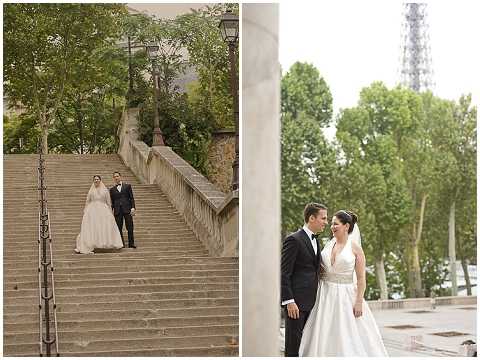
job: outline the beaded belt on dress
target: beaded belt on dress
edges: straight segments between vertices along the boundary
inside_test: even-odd
[[[349,284],[353,283],[353,274],[349,275],[332,273],[326,273],[322,278],[322,280],[329,282],[337,283],[342,284]]]

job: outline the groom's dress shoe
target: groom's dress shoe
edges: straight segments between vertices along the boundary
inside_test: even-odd
[[[129,248],[136,248],[136,246],[134,245],[130,245]]]

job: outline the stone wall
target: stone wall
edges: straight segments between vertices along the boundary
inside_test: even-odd
[[[401,309],[424,308],[428,308],[437,306],[450,305],[476,305],[477,300],[476,296],[445,296],[447,297],[425,298],[417,298],[394,300],[378,300],[368,301],[369,306],[371,310],[380,310]]]
[[[212,141],[208,153],[208,179],[222,191],[226,193],[230,192],[231,188],[233,173],[232,165],[235,159],[235,131],[227,130],[219,130],[212,134]]]
[[[184,218],[187,223],[212,256],[238,257],[238,191],[227,194],[220,191],[202,175],[179,156],[170,147],[164,146],[149,147],[143,142],[138,140],[137,122],[138,108],[125,110],[122,116],[122,122],[119,133],[120,142],[118,152],[123,161],[144,184],[157,184]]]

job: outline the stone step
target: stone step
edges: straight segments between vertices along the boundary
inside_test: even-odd
[[[85,204],[87,192],[84,192],[80,195],[76,195],[76,198],[66,203],[56,199],[48,193],[46,199],[47,204],[50,211],[64,210],[74,210],[76,211],[83,210]],[[156,195],[154,193],[150,193],[141,196],[136,194],[134,196],[138,207],[145,209],[153,207],[160,211],[163,210],[173,210],[172,205],[164,198],[152,199],[152,197]],[[33,210],[38,211],[38,202],[39,200],[36,193],[31,193],[30,197],[10,199],[4,199],[8,201],[16,201],[15,205],[11,203],[5,206],[13,208],[19,211],[23,210],[31,213]],[[65,194],[64,197],[68,197],[72,195]],[[54,195],[59,197],[63,195]]]
[[[203,247],[196,239],[174,238],[164,241],[156,241],[143,237],[145,236],[139,237],[136,236],[136,240],[142,243],[141,251],[148,251],[153,252],[157,250],[161,250],[166,248],[175,249],[180,249],[189,248],[194,249],[198,247]],[[11,244],[4,244],[3,250],[5,255],[10,254],[27,254],[38,255],[38,244],[37,239],[33,238],[29,240],[24,240],[15,245]],[[55,258],[59,257],[60,252],[64,251],[69,253],[65,253],[70,255],[72,250],[75,246],[75,244],[72,240],[67,243],[66,242],[58,243],[53,243],[53,250]],[[96,249],[99,254],[103,251],[107,252],[111,252],[111,250]],[[124,251],[131,251],[127,249]]]
[[[139,213],[141,209],[144,214],[148,214],[153,217],[157,215],[167,215],[176,214],[178,217],[178,212],[170,205],[159,201],[145,200],[136,198],[136,204]],[[74,217],[79,215],[83,216],[83,212],[85,204],[85,199],[81,199],[81,200],[74,202],[73,201],[68,204],[62,203],[57,203],[51,200],[47,200],[47,204],[48,210],[52,216],[55,214],[60,215],[64,213],[68,216]],[[39,210],[38,202],[26,201],[24,202],[20,202],[14,206],[5,206],[10,211],[6,213],[6,217],[12,216],[10,219],[21,214],[32,216],[34,214],[38,214]],[[13,214],[12,211],[17,211],[18,213]],[[154,213],[149,213],[150,209]]]
[[[171,259],[167,258],[160,263],[151,264],[140,261],[135,262],[129,261],[126,265],[124,261],[98,264],[98,262],[91,263],[90,261],[85,261],[80,264],[77,262],[62,262],[58,260],[54,262],[55,270],[55,274],[63,274],[68,275],[75,274],[82,275],[87,274],[110,273],[135,272],[138,273],[153,271],[200,270],[225,269],[233,269],[238,268],[238,263],[233,261],[231,262],[211,262],[209,256],[204,258],[195,258],[196,262],[191,262],[192,258],[179,259],[175,259],[179,264],[168,264]],[[4,276],[32,274],[36,274],[36,271],[38,263],[26,262],[19,264],[17,268],[13,269],[9,267],[5,267],[6,263],[4,260]],[[200,263],[199,260],[205,260],[205,263]],[[180,262],[180,260],[191,261],[189,262]],[[15,265],[16,261],[11,264]]]
[[[137,225],[136,227],[134,224],[134,233],[135,237],[139,236],[148,235],[156,236],[157,238],[168,237],[192,237],[192,232],[188,229],[182,229],[172,230],[165,228],[158,228],[154,230],[149,233],[147,229],[143,230]],[[54,242],[58,241],[59,242],[63,239],[73,239],[73,244],[80,231],[80,226],[76,229],[57,229],[53,224],[52,226],[51,235]],[[25,236],[32,235],[36,237],[38,236],[38,229],[31,229],[29,230],[20,230],[14,235],[4,234],[5,238],[12,239],[16,239],[15,237]],[[62,238],[59,240],[57,239]]]
[[[85,193],[85,191],[88,191],[89,187],[83,188],[79,187],[84,185],[78,186],[78,182],[74,179],[68,179],[72,182],[67,185],[62,185],[55,182],[52,183],[44,182],[44,187],[45,185],[48,193],[53,192],[70,194],[74,193],[79,194]],[[38,191],[39,186],[37,181],[37,177],[35,174],[35,179],[32,179],[32,183],[26,186],[15,188],[23,183],[23,178],[21,183],[18,183],[18,179],[16,177],[12,177],[11,182],[5,180],[4,176],[4,185],[13,185],[10,187],[5,187],[5,192],[13,195],[17,190],[19,194],[33,190]],[[140,183],[136,184],[131,184],[135,186],[133,190],[138,189],[145,191],[153,191],[160,194],[160,195],[165,196],[162,192],[159,186],[155,184],[147,184]],[[113,187],[113,180],[109,179],[104,181],[105,186],[109,185]],[[90,186],[92,183],[92,178],[89,178]],[[135,178],[132,174],[131,178]],[[128,181],[124,180],[123,181],[128,183]],[[73,183],[76,186],[72,186]],[[25,174],[21,175],[24,176]]]
[[[238,289],[238,283],[234,282],[200,283],[194,283],[188,280],[188,282],[168,284],[127,285],[125,287],[107,286],[108,285],[92,287],[86,286],[83,287],[69,288],[56,287],[55,294],[58,298],[63,295],[67,296],[80,295],[84,296],[93,295],[98,295],[115,294],[116,296],[120,296],[124,294],[146,294],[160,292],[167,292],[171,293],[178,292],[185,292],[205,290],[229,290]],[[38,288],[31,289],[21,289],[13,290],[7,289],[3,291],[4,297],[13,298],[20,298],[38,295]]]
[[[63,188],[46,186],[45,199],[49,202],[61,203],[60,200],[61,197],[68,197],[76,203],[78,203],[85,200],[91,184],[80,185],[82,188],[73,188],[70,186],[64,186]],[[143,200],[153,200],[147,196],[153,194],[158,202],[162,203],[168,202],[168,198],[157,185],[147,185],[150,187],[145,187],[145,185],[136,185],[132,184],[134,196],[142,199]],[[37,186],[32,186],[31,188],[26,187],[13,191],[6,190],[4,199],[15,200],[25,202],[29,201],[34,204],[38,200],[39,194]],[[12,206],[17,204],[11,204]]]
[[[168,299],[112,302],[110,301],[94,303],[94,309],[98,311],[129,310],[127,311],[138,310],[168,310],[174,308],[211,307],[235,306],[238,311],[238,299],[234,297],[222,297],[218,298],[203,298],[181,299]],[[83,303],[62,301],[61,303],[57,303],[57,307],[58,311],[67,312],[87,313],[92,311],[92,304],[88,302]],[[23,305],[18,304],[8,305],[4,305],[5,314],[36,313],[38,316],[38,303]]]
[[[121,319],[128,320],[145,319],[143,320],[158,319],[173,317],[208,316],[212,315],[215,316],[238,315],[238,306],[224,306],[185,308],[159,309],[137,310],[138,309],[118,310],[88,311],[76,312],[67,311],[69,306],[62,306],[61,308],[57,307],[57,317],[63,321],[76,321],[99,320]],[[33,313],[27,313],[8,315],[4,316],[4,324],[10,324],[33,323],[38,321],[38,311]]]
[[[194,326],[174,327],[170,327],[150,329],[141,328],[131,329],[92,330],[82,331],[62,331],[58,333],[58,337],[62,343],[67,342],[76,342],[91,341],[99,339],[105,340],[128,339],[135,339],[171,337],[181,337],[197,336],[222,335],[229,334],[235,337],[238,333],[238,324],[228,325],[209,325],[204,326],[200,325]],[[38,332],[22,332],[20,333],[13,333],[5,334],[4,339],[4,344],[7,345],[18,343],[28,343],[33,339],[38,338]]]
[[[58,331],[78,331],[101,330],[117,329],[140,328],[158,328],[174,326],[178,326],[233,325],[238,323],[238,315],[226,315],[190,316],[168,317],[148,319],[133,319],[135,320],[117,318],[104,320],[83,320],[67,321],[62,319],[61,313],[57,313]],[[38,329],[38,321],[29,323],[4,323],[3,329],[4,334],[23,332],[29,332],[33,329]]]
[[[67,196],[77,202],[80,200],[85,200],[90,187],[89,184],[81,185],[79,187],[65,186],[49,186],[48,184],[44,185],[46,188],[47,201],[58,201],[60,196]],[[28,187],[24,187],[17,189],[10,190],[5,187],[5,199],[19,199],[25,201],[30,200],[31,202],[37,198],[32,199],[31,196],[39,196],[38,185],[33,184]],[[159,201],[166,201],[168,198],[157,185],[152,185],[132,184],[134,195],[137,196],[148,199],[147,195],[152,194],[156,196]],[[109,184],[108,189],[114,184]],[[9,184],[4,182],[4,186]]]
[[[224,270],[216,268],[212,270],[180,270],[175,271],[127,272],[128,268],[124,272],[106,273],[76,274],[55,273],[55,282],[66,281],[78,281],[82,280],[87,281],[108,280],[119,279],[126,281],[132,281],[144,279],[177,279],[182,278],[205,277],[232,276],[238,276],[238,269],[226,269]],[[4,276],[4,284],[14,284],[20,282],[27,282],[38,281],[38,276],[34,274],[21,275],[17,274],[16,275]]]
[[[141,268],[123,268],[115,273],[114,269],[100,269],[104,272],[88,271],[82,268],[80,272],[76,269],[68,269],[64,271],[55,270],[55,279],[91,279],[110,278],[114,279],[119,278],[141,278],[151,276],[160,276],[159,273],[163,276],[178,276],[171,272],[159,271],[155,268],[148,270]],[[188,277],[190,270],[190,274],[202,274],[205,272],[219,274],[234,274],[238,277],[238,264],[233,264],[229,266],[218,265],[216,266],[189,266],[179,266],[179,276]],[[4,285],[15,285],[16,282],[22,282],[26,279],[30,279],[30,281],[37,281],[38,277],[37,272],[37,267],[33,267],[29,269],[24,269],[20,271],[4,273]]]
[[[210,357],[215,357],[238,356],[238,345],[217,345],[213,344],[202,346],[166,347],[163,345],[158,347],[153,344],[144,344],[144,340],[137,343],[133,342],[127,342],[132,347],[124,349],[117,350],[116,343],[108,342],[106,347],[111,350],[90,350],[88,346],[84,346],[85,351],[69,351],[70,343],[63,344],[65,351],[60,347],[60,356],[69,357],[92,357],[101,356],[106,357],[114,356],[118,357],[141,356],[174,357],[197,357],[201,356]],[[5,348],[3,353],[12,353],[12,356],[38,356],[38,343],[36,348],[31,344],[21,344],[17,345],[11,345]],[[231,343],[237,343],[238,339],[232,337]]]
[[[128,301],[161,300],[180,300],[202,298],[230,298],[238,296],[238,286],[237,289],[225,290],[200,290],[182,291],[160,292],[152,292],[130,293],[122,294],[121,299],[116,298],[115,301]],[[112,302],[112,294],[99,294],[85,295],[81,294],[79,295],[57,295],[56,298],[57,303],[62,303],[95,304],[99,302]],[[38,296],[16,296],[14,297],[10,296],[6,297],[4,293],[4,297],[3,301],[4,305],[17,305],[38,304]]]
[[[148,229],[145,229],[137,225],[134,225],[134,234],[136,238],[141,237],[147,239],[154,239],[161,243],[169,240],[180,241],[183,239],[192,239],[196,236],[188,229],[184,230],[180,229],[171,232],[167,227],[152,229],[149,233]],[[13,233],[4,232],[4,237],[7,245],[14,245],[19,243],[23,238],[25,244],[33,240],[33,243],[36,243],[38,239],[38,229],[32,229],[28,231]],[[51,232],[52,244],[67,244],[71,242],[72,236],[74,240],[80,232],[80,225],[75,229],[70,229],[67,231],[57,233],[57,229],[55,229],[55,225],[52,225]],[[125,225],[122,232],[126,234]]]
[[[136,240],[137,250],[127,249],[111,250],[110,252],[106,252],[91,254],[75,254],[72,248],[71,256],[80,257],[93,256],[100,261],[105,258],[109,260],[114,259],[136,258],[140,257],[144,259],[149,258],[172,257],[177,257],[186,256],[193,257],[208,256],[208,251],[203,249],[203,247],[198,249],[187,249],[183,250],[179,249],[167,250],[158,250],[155,254],[148,251],[142,251],[139,241]],[[4,261],[23,261],[34,260],[38,258],[38,254],[24,255],[15,254],[13,255],[4,255]],[[55,262],[56,264],[59,258],[55,257]]]
[[[205,250],[201,243],[192,241],[181,244],[177,244],[173,241],[160,243],[154,242],[148,243],[142,242],[142,247],[134,251],[137,253],[141,251],[152,253],[154,251],[161,251],[187,250]],[[16,255],[23,256],[38,256],[38,247],[36,243],[34,246],[12,249],[14,248],[4,248],[4,257]],[[75,244],[60,245],[56,245],[52,248],[56,259],[66,255],[71,255]],[[98,249],[98,254],[100,255],[103,249]],[[103,250],[107,253],[112,253],[112,251]]]
[[[158,235],[170,233],[173,234],[192,235],[192,231],[187,227],[185,225],[179,224],[173,221],[165,222],[157,222],[153,227],[151,221],[145,221],[144,219],[140,219],[140,221],[135,221],[134,219],[134,230],[135,234],[149,234]],[[62,234],[75,232],[79,232],[81,228],[81,218],[79,222],[78,220],[74,223],[70,223],[67,225],[63,225],[51,221],[51,231],[55,234]],[[11,232],[14,234],[22,234],[34,232],[38,234],[39,224],[31,224],[27,226],[22,226],[22,229],[18,229],[18,225],[10,224],[6,224],[4,227],[4,232],[7,233]]]
[[[216,276],[204,277],[197,276],[193,277],[181,277],[159,278],[148,278],[144,277],[140,278],[120,279],[107,279],[73,280],[62,281],[55,277],[55,285],[56,291],[63,289],[69,289],[72,287],[87,287],[96,286],[101,287],[109,285],[112,286],[123,286],[146,285],[167,285],[181,283],[206,284],[227,283],[233,283],[238,278],[235,276]],[[4,289],[11,290],[15,287],[16,290],[25,290],[38,288],[38,277],[37,279],[29,282],[4,283]]]

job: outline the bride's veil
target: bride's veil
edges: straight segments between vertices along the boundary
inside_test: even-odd
[[[85,207],[94,199],[97,198],[101,198],[103,197],[105,201],[108,206],[111,206],[111,201],[109,191],[102,181],[100,181],[99,187],[95,187],[95,185],[93,182],[88,192],[86,200]]]
[[[352,233],[349,234],[348,237],[351,241],[361,247],[361,236],[359,228],[356,222],[354,225],[354,227]]]
[[[357,245],[361,247],[361,236],[359,228],[357,224],[356,222],[354,225],[353,232],[348,235],[348,239],[351,240],[352,243],[356,243]],[[353,281],[355,285],[357,282],[356,270],[354,270],[353,275]]]

